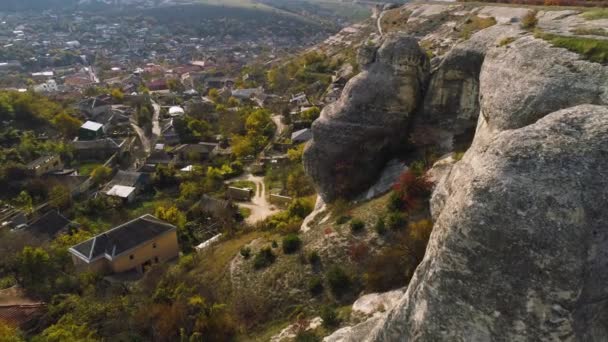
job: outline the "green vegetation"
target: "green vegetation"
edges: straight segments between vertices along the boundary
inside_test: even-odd
[[[339,325],[340,321],[337,314],[335,309],[333,307],[329,306],[324,306],[321,310],[320,317],[322,318],[323,322],[323,326],[327,328],[333,328]]]
[[[608,40],[579,37],[562,36],[551,34],[535,31],[535,37],[546,40],[554,46],[564,48],[582,55],[584,58],[597,63],[608,63]]]
[[[320,97],[330,83],[332,74],[336,70],[342,65],[343,61],[339,59],[331,59],[327,56],[319,52],[310,52],[297,57],[284,64],[271,68],[267,73],[267,85],[273,92],[278,94],[287,95],[304,91],[314,97]],[[308,87],[314,84],[313,88]]]
[[[608,30],[607,30],[603,28],[589,28],[581,27],[573,30],[571,32],[578,35],[592,35],[608,37]]]
[[[537,11],[533,10],[531,10],[523,17],[521,21],[520,26],[522,29],[531,30],[535,28],[538,22],[537,15]]]
[[[376,223],[374,227],[375,230],[378,235],[382,235],[386,233],[386,228],[385,221],[383,217],[378,217]]]
[[[98,166],[97,166],[91,171],[90,175],[92,180],[94,184],[98,185],[103,183],[109,180],[112,174],[112,169],[106,166],[100,165]]]
[[[512,37],[508,37],[501,39],[499,42],[499,46],[504,46],[508,45],[516,40],[516,38]]]
[[[283,238],[282,243],[282,248],[284,253],[287,254],[292,254],[299,250],[301,246],[302,242],[300,238],[295,234],[289,234]]]
[[[316,296],[320,295],[323,291],[324,287],[323,288],[323,283],[320,277],[316,276],[312,278],[311,278],[308,285],[309,293],[310,291],[311,295]]]
[[[358,233],[364,230],[365,228],[365,223],[359,219],[353,219],[350,224],[351,231],[354,233]]]
[[[246,259],[248,259],[251,255],[251,248],[247,247],[242,247],[240,250],[240,254]]]
[[[452,158],[456,161],[457,161],[461,160],[464,156],[465,152],[461,151],[459,152],[455,152]]]
[[[275,261],[276,257],[272,251],[270,247],[265,247],[260,250],[256,255],[254,259],[254,263],[253,265],[255,269],[261,269],[269,266]]]
[[[593,10],[587,11],[582,14],[583,17],[588,20],[593,20],[604,19],[608,18],[608,9],[595,9]]]
[[[341,267],[337,266],[333,266],[326,274],[328,283],[331,290],[333,294],[339,297],[344,294],[351,288],[352,282],[349,276]]]
[[[496,24],[496,20],[493,17],[483,18],[477,16],[473,16],[468,18],[462,26],[460,33],[460,37],[466,40],[470,38],[472,34],[483,29],[490,27]]]

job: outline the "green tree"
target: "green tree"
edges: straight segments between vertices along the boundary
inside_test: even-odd
[[[61,318],[59,322],[45,329],[39,337],[34,339],[34,342],[94,342],[99,340],[87,325],[80,324],[76,323],[72,315],[69,314]]]
[[[301,118],[301,119],[306,121],[311,122],[315,120],[320,116],[320,112],[321,112],[319,108],[315,106],[305,111],[300,114]]]
[[[70,190],[65,186],[61,185],[57,185],[52,188],[49,193],[49,205],[54,208],[59,209],[64,209],[68,208],[71,204],[71,199],[72,201]]]
[[[91,173],[91,177],[94,183],[98,185],[103,183],[109,180],[111,176],[112,172],[112,169],[108,167],[101,165],[96,167],[95,167]]]
[[[124,100],[124,94],[121,89],[117,88],[113,88],[110,93],[111,97],[116,101],[120,103]]]
[[[15,205],[17,206],[28,214],[32,212],[33,208],[33,202],[32,198],[27,191],[23,190],[25,191],[21,191],[14,201]]]
[[[7,342],[21,342],[25,341],[22,336],[19,330],[18,329],[13,327],[7,323],[3,320],[0,320],[0,341]]]
[[[155,210],[155,216],[158,218],[176,226],[180,228],[184,227],[186,223],[186,215],[182,212],[175,206],[168,207],[162,206],[158,206]]]
[[[218,89],[212,88],[208,91],[207,97],[210,99],[214,102],[218,103],[220,99],[220,95]]]
[[[83,122],[64,112],[61,113],[56,115],[53,119],[53,123],[58,130],[66,137],[72,137],[76,135]]]
[[[236,157],[241,158],[251,155],[255,154],[255,147],[251,141],[248,136],[238,135],[232,135],[232,151]]]
[[[19,280],[21,284],[25,289],[33,291],[37,293],[44,292],[48,286],[47,279],[53,270],[54,266],[48,253],[44,249],[34,247],[26,246],[17,258],[17,271]]]
[[[305,173],[300,164],[296,169],[290,172],[287,178],[286,187],[290,195],[297,197],[305,196],[314,193],[314,188],[312,183],[308,176]]]

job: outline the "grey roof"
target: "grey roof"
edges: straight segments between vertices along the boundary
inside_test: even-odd
[[[34,168],[40,165],[42,165],[48,162],[56,157],[56,155],[45,155],[38,158],[27,164],[27,168],[30,169]]]
[[[312,131],[308,128],[306,128],[292,133],[291,138],[291,140],[295,142],[298,141],[302,142],[310,140],[312,137]]]
[[[143,173],[132,171],[127,171],[119,170],[109,183],[108,186],[110,187],[115,185],[119,185],[133,187],[139,183],[143,182],[145,176]]]
[[[92,140],[77,140],[73,142],[73,147],[77,150],[100,149],[119,149],[123,145],[125,140],[119,140],[108,138]]]
[[[63,230],[67,228],[72,222],[66,218],[58,212],[53,210],[46,213],[42,216],[35,220],[29,224],[29,230],[36,235],[40,235],[44,234],[49,237],[53,237]]]
[[[130,250],[170,231],[176,230],[176,227],[149,214],[147,214],[116,227],[70,248],[70,252],[78,256],[88,262],[104,257],[110,260]]]
[[[210,143],[200,142],[202,143],[194,144],[183,144],[176,147],[173,151],[174,152],[187,152],[206,153],[210,153],[214,151],[218,146],[218,144],[216,143]]]

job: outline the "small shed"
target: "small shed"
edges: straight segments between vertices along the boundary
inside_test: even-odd
[[[241,188],[229,186],[227,190],[226,194],[229,199],[240,201],[249,201],[251,198],[253,194],[253,190],[248,188]]]
[[[78,134],[78,140],[93,140],[100,139],[103,135],[103,125],[100,123],[92,121],[86,121],[80,128]]]
[[[106,195],[120,198],[124,201],[128,203],[129,203],[133,201],[135,197],[136,189],[135,187],[119,185],[115,185],[106,192]]]

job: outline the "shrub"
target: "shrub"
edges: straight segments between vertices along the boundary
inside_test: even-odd
[[[320,316],[323,321],[323,326],[327,328],[332,328],[336,326],[340,323],[337,315],[335,310],[331,307],[329,306],[325,306],[321,308]]]
[[[465,23],[462,26],[460,34],[461,38],[465,39],[469,39],[472,34],[483,29],[487,28],[496,24],[496,20],[492,17],[487,18],[483,18],[476,16],[467,19]]]
[[[394,194],[391,197],[391,201],[389,205],[391,210],[399,210],[397,209],[412,210],[417,209],[420,205],[422,201],[428,199],[431,193],[432,188],[432,184],[424,175],[418,176],[412,171],[408,170],[401,175],[393,187]],[[394,208],[400,204],[401,204],[401,208]]]
[[[394,230],[399,229],[405,226],[407,222],[406,217],[403,213],[395,212],[391,212],[387,217],[387,221],[386,223],[389,228]]]
[[[240,250],[240,254],[246,259],[248,259],[251,255],[251,249],[248,247],[242,247]]]
[[[308,257],[308,260],[311,265],[317,265],[321,263],[321,259],[317,251],[314,251],[310,253]]]
[[[365,227],[365,223],[359,219],[355,219],[351,221],[350,226],[352,232],[355,233],[361,232]]]
[[[536,16],[537,15],[537,11],[528,11],[528,13],[522,18],[520,26],[523,29],[529,30],[535,28],[538,22],[538,20]]]
[[[455,154],[454,152],[453,159],[456,161],[460,161],[463,157],[465,153],[466,152],[456,152]]]
[[[290,234],[283,238],[282,244],[283,252],[286,254],[291,254],[295,252],[300,248],[301,244],[301,240],[297,235],[293,234]]]
[[[309,282],[308,287],[309,291],[313,296],[317,296],[323,292],[323,284],[321,278],[317,277],[313,277]]]
[[[278,244],[276,240],[273,240],[271,244],[272,248],[277,248],[278,246]]]
[[[499,46],[505,46],[515,41],[515,38],[513,37],[508,37],[501,39],[499,43]],[[455,157],[458,154],[463,153],[461,152],[457,152],[459,153],[455,153]]]
[[[346,215],[343,215],[339,217],[338,218],[336,221],[337,224],[344,224],[350,221],[351,217]]]
[[[269,266],[275,261],[276,257],[273,253],[271,249],[268,247],[261,249],[256,255],[254,259],[254,268],[257,269],[265,268],[265,267]]]
[[[357,242],[350,245],[348,253],[352,261],[359,263],[360,263],[365,260],[368,254],[369,248],[365,242]]]
[[[378,235],[383,235],[386,231],[385,222],[383,217],[378,217],[378,218],[374,227],[374,228]]]
[[[316,342],[321,341],[321,339],[311,331],[299,331],[295,338],[295,342]]]
[[[327,273],[327,279],[331,290],[333,294],[338,296],[342,294],[350,288],[351,284],[351,280],[344,270],[338,266],[333,266]]]
[[[409,248],[404,244],[399,243],[394,246],[383,249],[377,256],[372,257],[367,265],[368,269],[364,276],[364,282],[366,290],[372,292],[383,292],[402,287],[406,285],[411,277],[413,271],[417,265],[417,260],[412,255]]]

